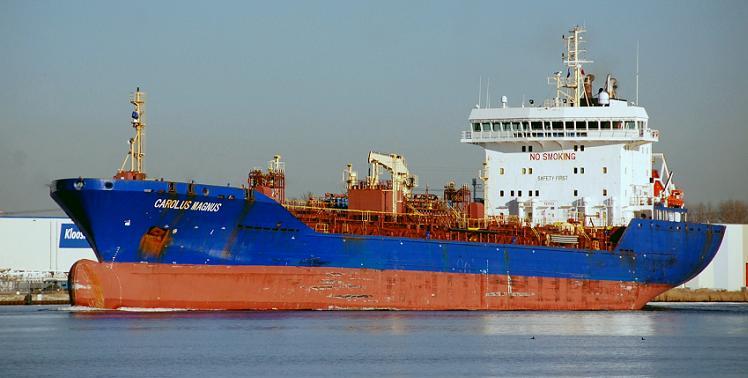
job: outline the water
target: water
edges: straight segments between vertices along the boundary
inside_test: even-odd
[[[655,304],[637,312],[170,312],[93,312],[62,306],[0,306],[0,376],[108,377],[113,376],[338,376],[535,376],[542,375],[591,376],[748,376],[748,304]]]

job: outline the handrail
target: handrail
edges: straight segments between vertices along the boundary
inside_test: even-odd
[[[624,138],[628,139],[645,138],[659,138],[659,131],[652,129],[641,130],[619,129],[614,129],[610,130],[578,130],[574,131],[552,130],[507,131],[461,131],[461,139],[470,140],[520,139],[531,139],[535,140],[565,138],[584,138],[591,139],[595,138],[608,139]]]

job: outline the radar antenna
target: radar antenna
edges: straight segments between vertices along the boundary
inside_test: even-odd
[[[635,74],[636,84],[635,105],[639,107],[639,41],[637,41],[636,54],[636,70]]]

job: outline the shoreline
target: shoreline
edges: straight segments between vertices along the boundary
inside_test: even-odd
[[[0,305],[47,305],[70,304],[70,299],[68,291],[54,291],[52,292],[32,293],[34,294],[26,293],[17,294],[13,293],[0,293]]]
[[[650,303],[655,302],[748,302],[748,290],[730,291],[719,289],[700,289],[674,288],[655,297]]]

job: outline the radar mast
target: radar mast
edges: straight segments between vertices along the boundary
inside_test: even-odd
[[[137,87],[131,98],[130,102],[134,107],[131,117],[132,126],[135,130],[135,136],[128,141],[129,146],[127,154],[120,168],[114,177],[115,179],[132,180],[142,180],[146,178],[144,170],[144,129],[146,125],[145,118],[145,93],[140,91],[140,87]],[[125,170],[128,160],[130,161],[130,170]]]
[[[587,30],[581,26],[575,26],[570,30],[568,35],[561,36],[565,43],[566,52],[562,56],[562,61],[567,68],[566,77],[562,77],[563,71],[557,71],[552,79],[556,82],[556,95],[553,102],[555,106],[564,106],[579,107],[581,102],[581,98],[586,95],[583,91],[582,84],[584,76],[583,64],[590,63],[594,61],[584,59],[583,55],[586,51],[581,45],[586,42],[582,35]]]

